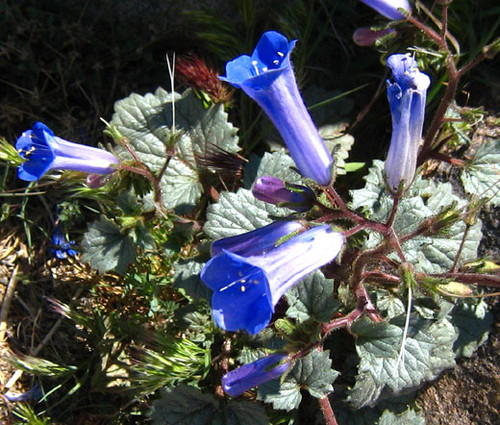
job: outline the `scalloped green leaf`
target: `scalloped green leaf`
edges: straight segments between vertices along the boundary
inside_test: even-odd
[[[494,319],[492,313],[488,311],[488,305],[483,299],[478,303],[462,302],[458,302],[452,311],[451,322],[459,330],[459,335],[454,345],[454,350],[457,356],[471,357],[478,347],[485,342],[487,338]]]
[[[391,319],[405,313],[406,309],[404,304],[401,299],[391,292],[384,290],[377,290],[375,294],[377,296],[374,299],[376,307],[379,312],[385,312],[385,318]]]
[[[184,213],[190,211],[196,204],[203,193],[203,187],[199,179],[198,172],[190,165],[176,158],[172,158],[166,171],[164,176],[161,181],[161,185],[163,196],[163,204],[169,209],[175,209],[179,213]]]
[[[268,403],[272,403],[275,409],[290,410],[297,408],[302,400],[301,389],[305,389],[314,397],[319,398],[333,391],[333,383],[341,373],[331,368],[331,360],[329,357],[329,349],[322,352],[315,350],[308,355],[296,361],[293,368],[285,377],[282,381],[276,379],[260,386],[258,390],[258,399]]]
[[[195,300],[200,299],[210,300],[212,292],[200,279],[199,275],[205,263],[197,261],[196,259],[190,259],[188,260],[181,260],[175,263],[173,267],[175,272],[174,281],[174,286],[183,290],[185,294]]]
[[[493,140],[486,143],[479,148],[471,161],[462,169],[461,178],[465,191],[470,195],[488,199],[491,204],[496,205],[500,205],[500,191],[499,187],[500,179],[500,140]]]
[[[150,415],[152,421],[154,425],[176,424],[177,425],[269,425],[269,420],[263,407],[251,402],[230,400],[226,403],[221,403],[213,394],[205,394],[195,388],[183,385],[173,388],[165,388],[161,398],[154,401]]]
[[[368,169],[368,174],[364,176],[365,184],[364,188],[350,191],[352,200],[350,205],[352,209],[364,211],[368,217],[377,220],[384,220],[389,216],[392,206],[392,198],[389,197],[385,186],[383,175],[384,163],[378,160],[374,160],[372,166]]]
[[[366,407],[361,409],[353,410],[345,402],[337,403],[333,405],[337,420],[339,425],[373,425],[378,424],[382,419],[386,420],[394,418],[401,418],[401,420],[411,420],[419,418],[420,414],[412,410],[409,406],[414,404],[416,392],[406,393],[400,396],[381,401],[373,407]],[[404,422],[399,422],[404,425],[420,425],[420,423]]]
[[[136,247],[131,237],[127,234],[123,233],[117,225],[101,216],[100,221],[96,221],[89,224],[88,229],[83,238],[82,247],[83,254],[82,261],[87,262],[94,268],[98,269],[101,274],[111,270],[120,273],[124,273],[130,263],[134,261],[136,257]]]
[[[173,115],[172,99],[175,104],[175,128],[181,134],[175,145],[175,154],[170,161],[160,182],[164,205],[170,209],[175,209],[179,213],[190,211],[196,204],[203,192],[203,187],[200,182],[199,168],[197,162],[197,157],[203,157],[213,145],[231,153],[239,151],[236,129],[228,120],[222,105],[216,105],[206,108],[190,89],[181,95],[158,88],[155,93],[151,93],[141,96],[135,93],[115,103],[115,111],[112,121],[123,135],[129,139],[131,147],[139,158],[152,172],[157,173],[164,167],[167,157],[167,147],[176,134],[172,131]],[[124,148],[118,148],[118,154],[124,159],[131,159],[130,155]]]
[[[278,207],[271,204],[260,201],[255,198],[250,190],[244,189],[239,189],[237,193],[225,192],[221,193],[218,203],[210,205],[207,211],[207,221],[204,227],[205,233],[214,240],[237,235],[265,226],[273,221],[272,217],[285,217],[291,210]]]
[[[244,182],[245,188],[251,188],[252,185],[256,178],[267,175],[282,179],[284,181],[296,184],[303,184],[302,178],[296,170],[295,164],[293,160],[284,149],[281,149],[272,153],[266,153],[261,157],[254,155],[251,156],[249,163],[245,167]]]
[[[413,317],[411,321],[408,334],[403,348],[402,341],[405,316],[400,316],[388,322],[375,323],[363,317],[353,325],[351,331],[357,335],[356,342],[356,349],[360,360],[356,382],[349,396],[350,403],[356,408],[375,405],[381,395],[385,397],[397,395],[402,391],[407,391],[416,387],[426,381],[434,379],[444,370],[454,366],[454,358],[453,345],[458,335],[457,331],[447,319],[436,321]],[[403,356],[398,357],[402,348]]]
[[[302,322],[312,318],[319,322],[326,322],[330,320],[335,312],[341,307],[341,303],[334,298],[333,293],[333,280],[325,278],[321,271],[317,270],[303,279],[286,293],[286,296],[289,306],[286,314],[290,317]]]

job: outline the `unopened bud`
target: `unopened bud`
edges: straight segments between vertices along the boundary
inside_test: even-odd
[[[389,28],[378,30],[374,30],[368,27],[365,27],[356,29],[353,35],[353,40],[357,45],[362,46],[369,46],[374,44],[380,39],[391,34],[395,34],[395,30],[393,28]]]
[[[312,208],[315,198],[314,192],[309,187],[284,182],[277,178],[270,176],[263,176],[255,180],[252,190],[253,195],[258,199],[265,202],[289,208],[299,212],[305,212]]]

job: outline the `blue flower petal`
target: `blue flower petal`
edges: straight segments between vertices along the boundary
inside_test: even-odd
[[[50,169],[55,157],[51,146],[54,136],[52,131],[41,122],[37,122],[32,129],[24,132],[17,140],[15,146],[22,158],[27,160],[18,167],[18,178],[27,181],[36,181]]]
[[[77,255],[77,251],[72,248],[76,245],[74,241],[67,241],[66,237],[61,230],[59,226],[56,226],[53,233],[52,238],[52,242],[50,250],[58,259],[65,259],[69,256],[73,256]]]
[[[225,392],[231,396],[235,397],[241,394],[251,388],[278,377],[282,375],[290,366],[290,362],[283,362],[288,357],[283,354],[275,354],[259,359],[254,362],[246,364],[226,374],[222,378],[222,385]]]
[[[403,8],[408,14],[412,10],[408,0],[360,0],[368,6],[372,8],[382,15],[388,18],[388,19],[397,20],[405,19],[405,15],[398,10]]]
[[[220,76],[219,79],[225,81],[231,84],[237,88],[241,88],[241,84],[248,79],[253,77],[255,75],[252,71],[252,60],[250,56],[246,55],[242,55],[227,63],[226,66],[226,77]]]
[[[269,31],[264,33],[258,42],[251,58],[254,63],[254,66],[258,68],[259,74],[267,71],[281,68],[289,65],[289,56],[297,40],[292,41],[289,43],[286,37],[279,33],[274,31]]]
[[[200,277],[207,286],[214,291],[212,298],[212,309],[215,320],[219,327],[229,331],[235,331],[243,329],[252,334],[257,333],[268,324],[273,312],[273,307],[270,303],[269,283],[263,270],[248,263],[244,257],[226,251],[211,259],[202,270]]]
[[[214,241],[211,246],[211,257],[221,254],[225,250],[245,257],[264,254],[275,248],[280,240],[301,230],[305,230],[302,223],[295,221],[283,220],[285,221],[277,221],[265,226],[246,233]]]
[[[274,307],[287,290],[309,273],[333,260],[339,253],[345,242],[345,236],[341,233],[333,231],[329,225],[321,225],[298,234],[274,248],[259,254],[245,257],[223,249],[221,254],[217,255],[205,264],[200,274],[202,281],[214,292],[212,296],[212,311],[217,324],[225,330],[234,331],[243,329],[253,335],[268,325],[274,311]],[[240,235],[232,247],[238,251],[244,244],[244,235]],[[246,234],[255,245],[260,246],[255,237],[257,230]],[[261,233],[265,240],[264,245],[268,247],[269,226]],[[231,248],[231,242],[226,246]]]

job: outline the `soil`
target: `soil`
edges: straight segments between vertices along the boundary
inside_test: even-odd
[[[498,299],[494,299],[492,310],[495,316],[495,322],[487,342],[479,348],[472,358],[460,360],[455,368],[444,373],[439,379],[422,390],[417,400],[417,404],[421,408],[426,420],[426,425],[500,425],[500,359],[498,355],[500,351],[500,303]]]

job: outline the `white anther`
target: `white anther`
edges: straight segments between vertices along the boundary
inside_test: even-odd
[[[257,65],[258,63],[259,62],[255,60],[250,63],[253,65],[254,69],[255,69],[256,75],[259,75],[259,70]]]

